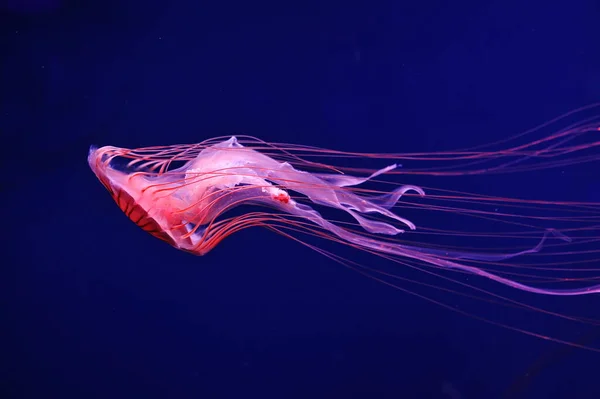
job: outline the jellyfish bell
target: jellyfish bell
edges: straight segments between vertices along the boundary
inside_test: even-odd
[[[398,177],[416,184],[420,175],[445,179],[455,176],[489,176],[502,173],[519,173],[596,162],[600,159],[599,115],[581,116],[588,111],[598,112],[598,104],[565,115],[539,127],[504,140],[466,149],[433,153],[397,153],[379,154],[347,152],[300,145],[269,143],[250,136],[220,137],[193,144],[128,149],[115,147],[91,148],[88,158],[90,167],[125,214],[142,229],[178,249],[197,255],[205,255],[228,236],[243,229],[260,226],[295,240],[352,269],[393,287],[478,319],[532,335],[576,346],[572,340],[555,338],[495,321],[484,315],[475,315],[455,309],[445,303],[401,286],[401,282],[434,289],[436,294],[464,296],[576,323],[600,325],[599,320],[550,311],[462,278],[473,276],[512,290],[547,296],[583,296],[600,292],[597,250],[592,249],[599,241],[600,203],[579,201],[525,200],[473,194],[397,182]],[[313,242],[312,238],[325,239],[390,261],[398,267],[390,272],[350,260]],[[450,215],[485,223],[488,230],[470,231],[469,222],[454,228],[434,225],[439,220],[425,215]],[[379,166],[367,169],[335,165],[339,158],[371,161]],[[472,240],[509,243],[508,248],[468,248]],[[432,242],[441,237],[462,239],[466,244],[458,246]],[[406,278],[406,271],[418,272],[422,279]],[[232,215],[229,210],[246,205],[240,214]],[[540,254],[547,254],[542,266],[536,263]],[[507,211],[490,211],[489,207],[501,207]],[[570,123],[564,121],[574,115],[578,120]],[[399,167],[399,163],[410,164],[411,168]],[[567,126],[555,128],[559,121]]]
[[[112,160],[116,157],[123,153],[123,150],[116,147],[109,146],[100,148],[91,147],[88,158],[88,162],[92,170],[111,195],[121,210],[137,225],[145,231],[158,238],[174,246],[175,243],[170,235],[165,232],[161,225],[162,221],[157,208],[154,204],[150,205],[147,199],[150,193],[146,194],[147,185],[143,176],[136,177],[136,174],[131,175],[124,171],[118,169],[112,165]]]

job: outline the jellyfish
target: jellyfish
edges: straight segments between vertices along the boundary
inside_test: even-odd
[[[420,186],[417,179],[483,178],[553,169],[562,169],[586,163],[595,164],[600,158],[600,118],[597,114],[600,104],[595,104],[568,113],[535,128],[500,141],[464,149],[431,153],[360,153],[294,144],[270,143],[251,136],[218,137],[194,144],[159,146],[131,149],[108,146],[90,149],[88,160],[89,166],[123,212],[143,230],[178,249],[196,255],[205,255],[232,234],[249,227],[264,227],[302,244],[347,267],[378,281],[468,316],[538,337],[600,352],[600,348],[595,348],[510,325],[454,307],[443,299],[436,299],[404,287],[402,283],[409,283],[447,295],[457,295],[576,323],[600,325],[600,320],[549,310],[506,292],[512,291],[531,296],[578,297],[600,293],[599,241],[600,203],[555,199],[526,199],[471,193],[445,188]],[[389,270],[358,262],[321,246],[318,240],[326,240],[388,261],[395,266]]]

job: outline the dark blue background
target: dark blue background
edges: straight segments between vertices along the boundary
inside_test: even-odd
[[[2,398],[324,398],[599,398],[600,355],[561,347],[461,317],[360,276],[293,242],[266,231],[251,229],[229,238],[208,256],[197,258],[175,250],[144,233],[123,216],[86,165],[89,144],[129,147],[194,142],[225,134],[246,133],[266,140],[365,151],[433,151],[486,142],[520,132],[569,110],[600,100],[600,6],[596,0],[580,1],[326,1],[288,2],[116,1],[2,0],[0,82],[2,249],[1,268]],[[600,181],[592,171],[587,178],[573,183],[581,200],[600,200]],[[505,189],[513,195],[532,181],[514,174]],[[590,297],[585,303],[600,310],[598,297]],[[551,191],[553,186],[539,187],[540,196]]]

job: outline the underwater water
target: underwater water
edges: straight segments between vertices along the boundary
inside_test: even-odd
[[[436,152],[471,147],[508,138],[574,109],[600,102],[600,51],[598,47],[600,9],[595,1],[477,1],[283,2],[108,1],[89,4],[67,0],[0,1],[0,132],[5,150],[2,157],[3,256],[0,279],[2,350],[1,398],[461,398],[599,398],[600,353],[540,339],[468,317],[363,276],[298,243],[262,228],[253,228],[231,235],[203,258],[178,251],[145,233],[124,217],[89,168],[86,159],[90,145],[132,148],[199,142],[216,136],[251,135],[269,142],[298,144],[352,152]],[[597,161],[552,169],[486,177],[398,176],[399,183],[519,198],[600,202],[600,175]],[[485,316],[495,322],[566,339],[585,348],[600,349],[599,323],[571,324],[536,313],[522,313],[438,291],[431,295],[450,307]],[[520,301],[600,321],[600,296],[540,297],[508,290],[502,293]],[[403,275],[402,265],[325,241],[322,248],[357,262]],[[439,215],[405,212],[415,225],[434,225]],[[373,159],[356,167],[383,168],[389,164]],[[472,227],[440,218],[440,222],[467,231]],[[412,270],[404,276],[438,285]],[[593,251],[586,267],[600,269]],[[410,171],[414,165],[407,159],[400,168]],[[338,161],[353,168],[351,159]]]

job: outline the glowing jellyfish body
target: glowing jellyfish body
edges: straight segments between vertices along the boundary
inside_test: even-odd
[[[472,149],[425,154],[358,154],[297,145],[271,144],[249,137],[215,138],[198,144],[128,149],[113,147],[92,148],[88,158],[89,165],[128,217],[144,230],[177,248],[198,255],[206,254],[227,236],[247,227],[262,226],[299,241],[341,263],[386,284],[405,290],[389,279],[402,279],[400,270],[392,274],[350,261],[299,238],[303,234],[332,240],[404,265],[515,306],[531,310],[541,310],[440,273],[453,272],[478,276],[515,289],[532,293],[559,296],[575,296],[600,292],[598,268],[581,268],[582,278],[561,277],[561,268],[543,268],[547,272],[552,270],[559,275],[541,276],[531,273],[537,266],[504,262],[544,252],[548,236],[553,236],[562,254],[572,254],[572,262],[582,262],[578,256],[590,252],[579,247],[568,251],[566,246],[583,241],[589,245],[600,241],[597,236],[600,204],[577,202],[528,201],[438,190],[434,189],[432,197],[417,185],[400,185],[380,180],[385,176],[442,176],[491,175],[495,173],[514,173],[598,161],[598,118],[594,115],[540,138],[530,138],[547,128],[548,124],[509,139]],[[479,237],[516,239],[530,242],[537,233],[536,243],[527,247],[515,246],[509,251],[484,251],[436,245],[423,241],[402,238],[420,229],[418,220],[409,220],[402,209],[447,213],[516,226],[527,226],[529,231],[472,233]],[[381,169],[352,169],[331,165],[339,157],[392,161]],[[228,211],[240,205],[259,205],[240,215],[228,216]],[[428,168],[399,168],[395,162],[428,163]],[[521,213],[494,213],[487,209],[499,204]],[[337,221],[323,214],[341,210],[347,219]],[[468,232],[459,233],[446,229],[446,236],[467,236]],[[553,315],[576,321],[598,323],[559,314]],[[442,229],[425,228],[431,234],[443,234]],[[431,197],[433,201],[419,207],[419,200]],[[571,276],[577,269],[563,267],[562,271]],[[547,222],[558,223],[565,235]],[[568,115],[596,109],[592,106]],[[365,184],[375,184],[377,188],[361,188]],[[543,225],[533,225],[530,221],[544,221]]]

